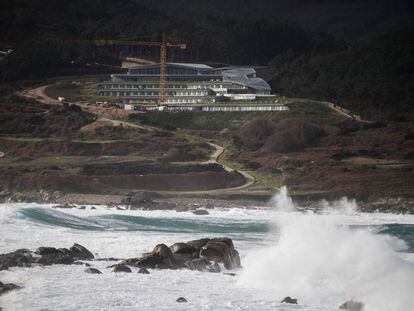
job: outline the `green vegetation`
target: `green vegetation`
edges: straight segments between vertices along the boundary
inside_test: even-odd
[[[358,45],[330,53],[315,53],[297,58],[288,53],[284,55],[280,55],[273,60],[272,64],[275,74],[272,84],[275,91],[290,96],[298,96],[331,101],[358,114],[367,119],[378,119],[395,120],[402,119],[409,120],[414,117],[414,109],[412,104],[413,92],[412,84],[414,67],[414,33],[406,33],[383,36],[372,40],[364,45]]]

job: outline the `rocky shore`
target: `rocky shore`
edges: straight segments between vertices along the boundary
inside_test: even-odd
[[[39,247],[34,251],[26,249],[19,249],[11,253],[0,254],[0,271],[18,267],[48,266],[57,264],[70,265],[86,265],[85,273],[96,274],[102,274],[103,272],[91,266],[94,261],[118,261],[106,268],[113,273],[131,273],[133,268],[137,268],[137,273],[142,274],[150,274],[150,269],[185,269],[216,273],[222,272],[222,267],[228,270],[236,269],[241,267],[240,257],[238,252],[234,247],[233,241],[230,238],[224,237],[218,238],[206,238],[184,242],[178,242],[168,246],[164,244],[156,245],[152,251],[139,257],[126,259],[108,258],[96,258],[92,252],[83,246],[76,243],[71,248]],[[4,283],[0,282],[0,295],[7,292],[21,288],[21,286],[11,283]]]
[[[210,209],[216,206],[225,207],[260,207],[271,206],[270,200],[272,196],[237,198],[222,196],[205,196],[165,195],[160,195],[156,193],[143,192],[130,195],[96,194],[68,193],[64,193],[57,191],[51,191],[41,190],[37,192],[16,192],[0,191],[0,202],[27,202],[57,204],[57,207],[61,207],[70,208],[76,205],[103,205],[123,209],[165,210],[188,211],[193,211],[197,214],[200,209]],[[375,200],[371,202],[357,201],[358,210],[362,212],[375,213],[375,212],[392,213],[414,214],[414,198],[402,198],[386,198]],[[305,198],[292,196],[295,201],[301,206],[306,206],[312,209],[316,209],[320,208],[320,197],[315,198],[309,197]]]

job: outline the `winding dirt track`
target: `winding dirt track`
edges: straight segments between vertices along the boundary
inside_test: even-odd
[[[246,171],[240,170],[236,170],[226,165],[222,164],[218,162],[218,158],[223,154],[225,150],[222,146],[212,143],[207,143],[215,149],[214,153],[211,155],[209,160],[204,162],[199,162],[202,164],[217,164],[223,167],[223,169],[229,172],[235,171],[241,174],[246,180],[245,184],[236,187],[228,188],[215,189],[211,190],[191,191],[180,191],[183,193],[195,193],[200,194],[207,193],[224,192],[228,192],[245,189],[249,187],[254,184],[256,180],[251,174]],[[20,95],[29,98],[34,99],[38,101],[46,104],[55,105],[61,105],[62,103],[55,99],[48,96],[45,91],[52,84],[43,86],[27,90],[20,92]],[[98,121],[112,121],[114,126],[124,123],[124,125],[130,126],[138,128],[145,128],[138,125],[133,124],[122,121],[111,119],[110,115],[105,118],[101,117]],[[102,109],[109,109],[107,108],[96,108],[78,103],[76,103],[86,110],[88,110],[96,114],[101,115]]]
[[[209,160],[201,163],[208,164],[213,164],[211,163],[217,164],[222,166],[225,171],[231,172],[235,171],[239,173],[246,179],[246,183],[240,186],[235,187],[231,188],[215,189],[214,190],[202,191],[203,192],[211,193],[214,192],[233,191],[247,188],[255,183],[255,179],[251,174],[246,171],[240,170],[235,170],[230,167],[225,165],[218,162],[218,158],[223,154],[225,150],[222,146],[212,143],[208,143],[208,144],[216,149],[214,153],[211,155]]]

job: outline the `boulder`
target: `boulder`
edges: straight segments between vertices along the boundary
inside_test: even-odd
[[[0,271],[2,270],[6,270],[11,267],[28,267],[32,264],[34,259],[31,252],[29,250],[25,249],[20,249],[13,252],[4,254],[0,254]]]
[[[162,259],[169,258],[173,258],[173,254],[171,250],[167,245],[163,244],[160,244],[156,245],[151,253],[154,256],[156,256]]]
[[[178,242],[180,243],[175,243],[169,247],[171,251],[174,255],[177,254],[192,254],[198,250],[194,247],[186,243]]]
[[[187,267],[191,270],[197,270],[203,272],[212,272],[216,273],[221,272],[220,266],[216,263],[215,262],[211,262],[203,258],[196,258],[185,263]]]
[[[179,269],[184,268],[194,270],[212,272],[220,272],[221,270],[218,263],[223,263],[227,269],[231,269],[240,267],[240,260],[238,252],[234,248],[232,240],[224,237],[215,239],[204,239],[175,243],[169,247],[164,244],[157,244],[152,251],[141,256],[143,257],[131,258],[121,261],[120,264],[142,268],[157,269]]]
[[[199,209],[192,211],[193,214],[198,215],[209,215],[209,212],[206,210],[202,209]]]
[[[226,237],[221,238],[217,238],[209,240],[201,249],[200,253],[200,257],[211,261],[219,263],[223,263],[226,269],[230,269],[242,267],[241,266],[239,254],[235,249],[233,243],[231,239]]]
[[[177,298],[176,302],[183,303],[184,302],[188,302],[184,297],[180,297],[178,298]]]
[[[21,287],[15,284],[9,283],[7,284],[0,282],[0,295],[1,295],[7,292],[21,288]]]
[[[94,257],[92,253],[84,247],[78,244],[74,244],[70,249],[65,248],[43,247],[38,247],[34,253],[26,249],[22,249],[6,254],[0,254],[0,270],[4,270],[9,268],[18,266],[21,267],[28,267],[34,264],[46,265],[61,264],[76,264],[78,259],[93,259]]]
[[[143,274],[150,274],[150,273],[145,267],[141,267],[138,271],[138,273]]]
[[[96,274],[101,274],[103,273],[99,270],[95,268],[90,268],[92,267],[88,268],[84,271],[87,273]]]
[[[132,271],[129,267],[123,264],[116,264],[118,265],[114,265],[113,268],[112,272],[120,272],[131,273]]]
[[[339,308],[339,309],[351,311],[362,311],[363,309],[363,305],[362,303],[357,301],[350,300],[342,304]]]
[[[292,298],[289,296],[285,297],[281,302],[281,303],[296,304],[297,304],[297,299],[293,298]]]
[[[76,243],[69,249],[72,253],[74,258],[82,260],[89,260],[94,259],[94,255],[87,249],[83,246],[79,244]]]
[[[209,238],[205,238],[203,239],[188,241],[187,240],[186,244],[191,246],[195,248],[198,251],[200,251],[202,247],[206,245],[210,240]]]
[[[40,247],[36,249],[35,254],[40,255],[52,255],[61,253],[61,251],[53,247]]]
[[[39,264],[47,266],[47,265],[62,264],[73,264],[75,261],[73,257],[69,252],[58,249],[58,252],[54,253],[52,253],[44,254],[39,257],[35,257],[33,262]]]

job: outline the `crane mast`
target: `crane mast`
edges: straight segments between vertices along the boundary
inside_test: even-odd
[[[166,96],[166,71],[167,55],[167,51],[168,47],[178,47],[182,49],[186,49],[186,44],[182,43],[177,44],[173,44],[166,41],[164,33],[160,42],[150,41],[124,40],[99,39],[93,40],[84,39],[74,40],[68,40],[68,42],[81,43],[92,43],[98,46],[124,45],[154,46],[160,47],[160,91],[159,104],[164,104]]]

